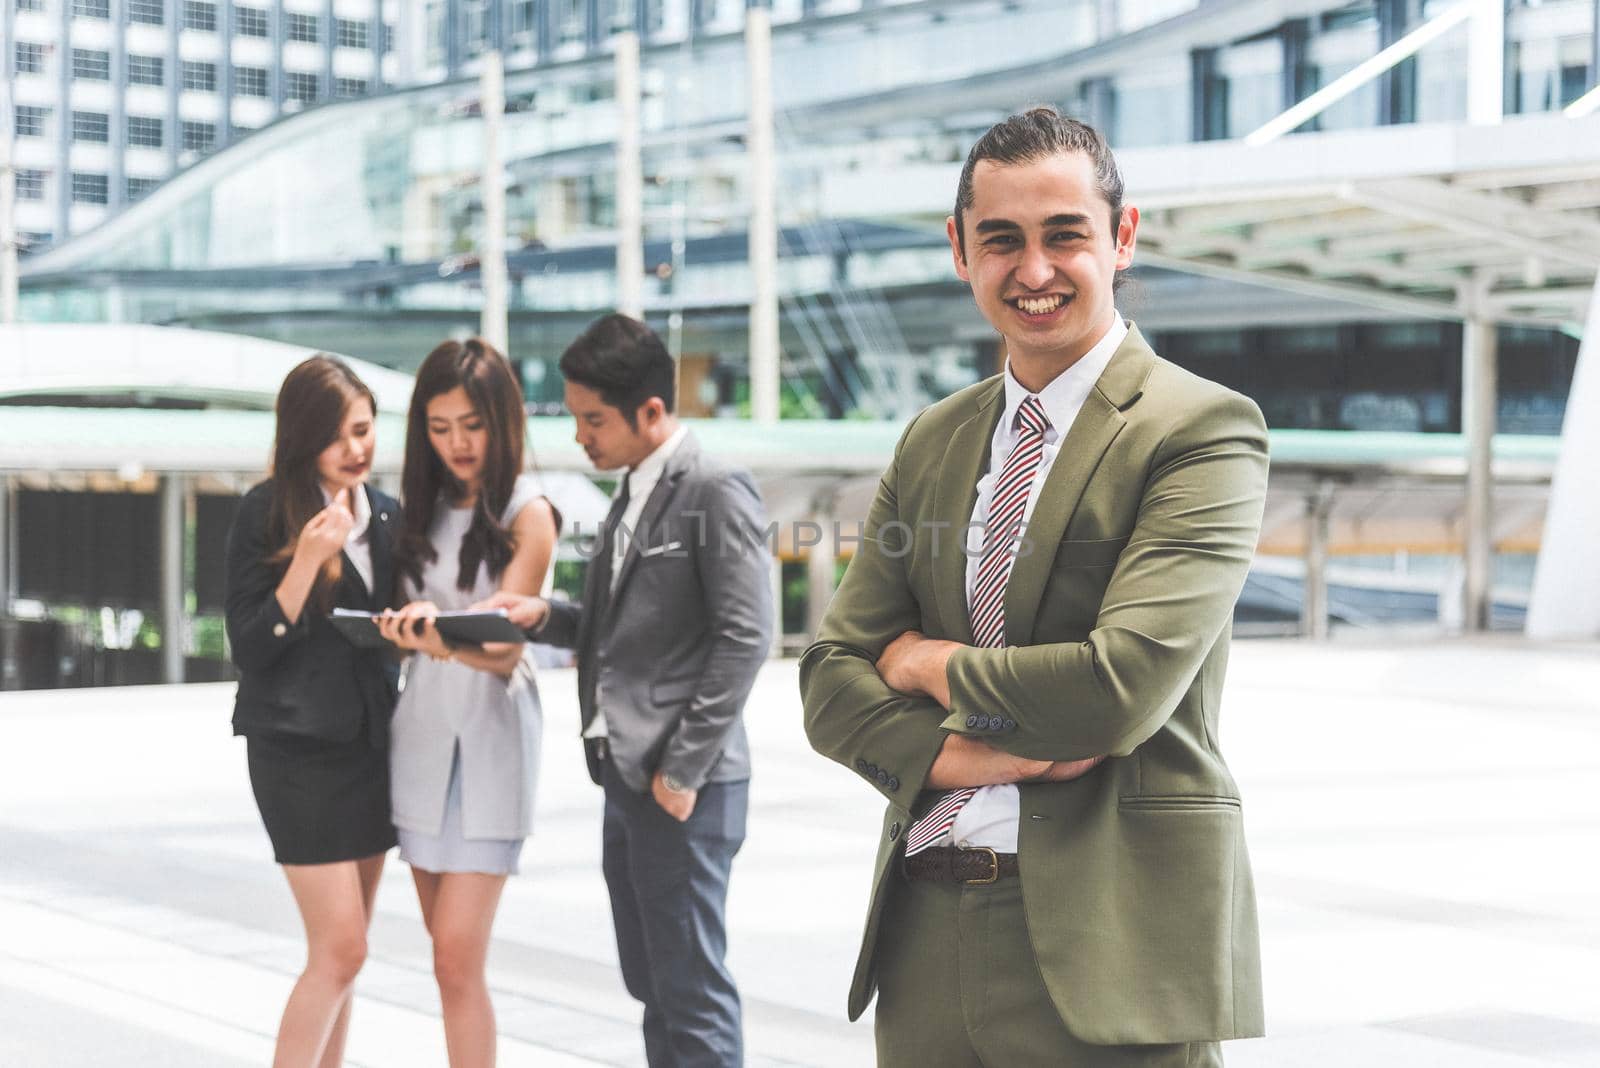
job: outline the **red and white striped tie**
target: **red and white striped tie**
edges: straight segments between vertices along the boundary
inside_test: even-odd
[[[974,586],[970,610],[975,647],[996,648],[1004,646],[1005,626],[1004,594],[1016,552],[1027,500],[1042,460],[1045,435],[1050,426],[1038,398],[1031,395],[1024,398],[1017,415],[1018,436],[995,485],[985,530],[985,541]],[[914,855],[930,846],[951,829],[960,811],[978,790],[970,787],[948,791],[911,829],[906,836],[906,856]]]

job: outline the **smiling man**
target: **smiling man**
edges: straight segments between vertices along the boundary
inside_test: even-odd
[[[995,125],[970,151],[947,227],[956,270],[1005,344],[1004,372],[929,407],[905,430],[869,515],[864,539],[801,667],[807,733],[816,750],[856,771],[888,800],[864,938],[848,1005],[855,1019],[876,992],[879,1065],[966,1068],[985,1065],[1220,1066],[1220,1040],[1263,1033],[1256,914],[1238,792],[1216,743],[1231,616],[1258,538],[1267,474],[1266,426],[1252,401],[1162,361],[1113,305],[1118,273],[1132,265],[1139,219],[1104,140],[1093,128],[1040,107]]]

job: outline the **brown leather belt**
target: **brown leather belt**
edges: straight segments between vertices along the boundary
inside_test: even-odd
[[[1019,873],[1018,854],[999,854],[987,847],[968,848],[933,847],[902,859],[902,869],[906,880],[977,885],[991,884],[1002,878],[1016,877]]]

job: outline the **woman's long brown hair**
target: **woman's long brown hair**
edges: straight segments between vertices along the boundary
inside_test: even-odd
[[[352,404],[365,401],[376,419],[376,401],[370,389],[342,360],[320,353],[300,363],[287,374],[276,399],[276,427],[271,474],[273,483],[267,526],[268,560],[286,568],[305,524],[325,507],[317,467],[318,455],[335,441]],[[342,569],[340,554],[334,554],[321,568],[308,600],[321,612],[330,609]]]
[[[471,524],[461,543],[457,588],[471,590],[481,563],[487,563],[491,575],[500,575],[514,554],[515,542],[500,520],[524,463],[526,426],[521,389],[509,362],[487,342],[477,337],[441,343],[424,360],[417,374],[408,417],[402,488],[405,507],[404,530],[397,547],[398,568],[420,588],[423,567],[438,557],[428,535],[442,495],[457,501],[467,488],[451,473],[430,444],[427,425],[427,405],[434,398],[461,386],[485,424],[488,439],[480,491],[474,504]]]

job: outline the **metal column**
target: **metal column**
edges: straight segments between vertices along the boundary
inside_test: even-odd
[[[825,489],[814,500],[810,519],[817,529],[807,533],[816,535],[816,543],[807,547],[807,595],[806,626],[808,641],[815,641],[819,633],[824,612],[836,589],[837,556],[839,547],[835,538],[836,508],[836,493]]]
[[[746,11],[746,46],[749,82],[748,134],[747,139],[751,205],[749,225],[749,263],[752,280],[752,297],[750,309],[749,365],[752,418],[757,424],[777,422],[779,415],[779,327],[776,279],[777,251],[773,104],[771,66],[771,13],[764,7],[753,7]]]
[[[1600,278],[1597,277],[1563,421],[1560,452],[1553,478],[1526,625],[1527,635],[1540,639],[1600,638],[1600,556],[1595,553],[1596,531],[1600,531],[1600,494],[1592,472],[1594,457],[1600,453]]]
[[[19,274],[15,220],[15,171],[12,160],[13,120],[14,112],[10,97],[8,77],[4,74],[9,57],[0,61],[0,325],[17,321]],[[0,562],[5,558],[0,548]],[[3,590],[3,579],[0,579],[0,590]]]
[[[614,41],[615,89],[618,112],[618,131],[616,139],[615,188],[617,239],[616,265],[617,279],[616,309],[625,315],[643,320],[643,186],[641,152],[640,90],[640,46],[638,33],[628,31],[617,34]]]
[[[160,609],[162,680],[167,683],[182,683],[184,678],[185,628],[185,574],[186,478],[169,473],[161,478],[159,490],[160,584]]]
[[[1300,625],[1301,636],[1320,640],[1329,636],[1329,618],[1327,568],[1334,489],[1332,482],[1322,481],[1306,499],[1306,521],[1305,570]]]
[[[1477,7],[1468,22],[1468,122],[1478,125],[1495,125],[1503,119],[1505,89],[1505,0],[1473,0]]]
[[[1497,407],[1497,325],[1491,320],[1470,317],[1463,325],[1463,387],[1462,418],[1467,450],[1467,468],[1464,543],[1464,580],[1462,610],[1463,629],[1469,633],[1487,630],[1490,617],[1493,543],[1492,526],[1493,488],[1492,449]]]
[[[13,582],[14,542],[12,532],[12,519],[14,512],[10,475],[0,475],[0,690],[20,688],[20,667],[16,658],[18,626],[9,616],[11,599],[15,591]]]
[[[505,177],[501,145],[501,129],[504,111],[504,86],[501,53],[490,50],[482,56],[480,99],[483,128],[483,162],[480,183],[480,192],[483,204],[483,231],[480,243],[480,273],[483,295],[480,335],[509,358],[507,291],[508,287],[505,242],[506,222]]]

